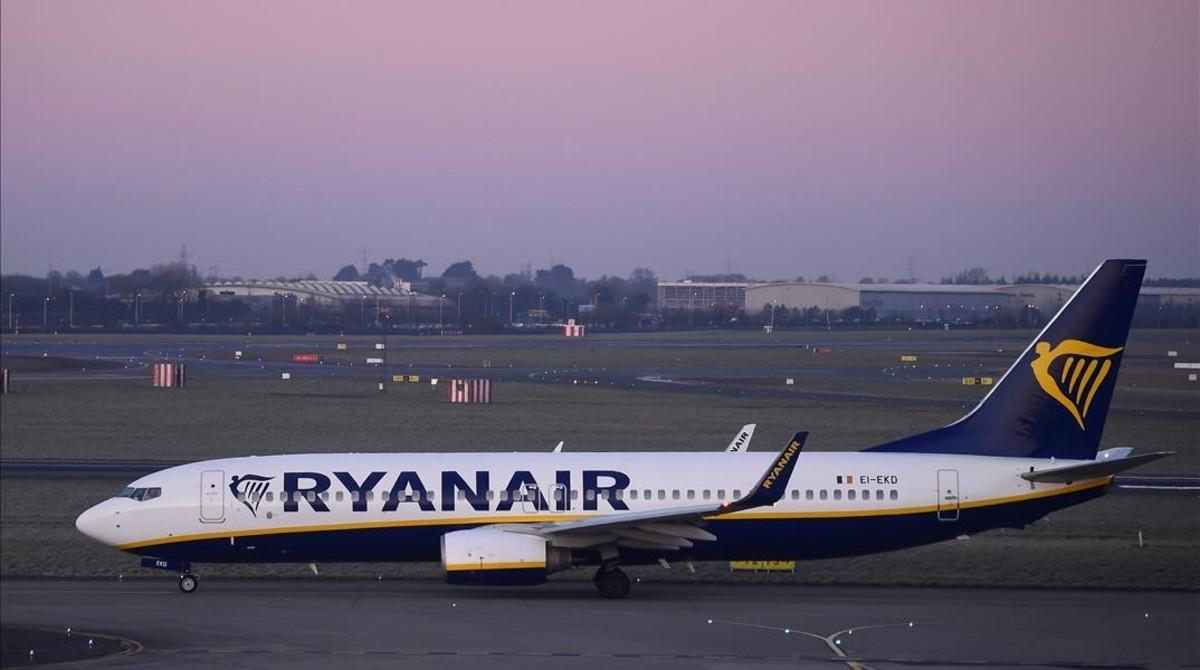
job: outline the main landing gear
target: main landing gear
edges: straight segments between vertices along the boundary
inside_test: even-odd
[[[613,565],[605,565],[598,569],[594,577],[594,584],[602,596],[608,599],[624,599],[630,591],[631,583],[628,577],[620,568]]]
[[[190,573],[184,573],[179,576],[179,581],[178,583],[180,591],[186,594],[193,593],[198,587],[198,577]]]

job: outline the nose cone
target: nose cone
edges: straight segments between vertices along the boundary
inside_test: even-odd
[[[78,516],[75,523],[77,530],[91,538],[111,546],[117,543],[117,532],[119,528],[115,514],[109,500],[88,509]]]

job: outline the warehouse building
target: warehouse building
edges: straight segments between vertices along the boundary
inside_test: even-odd
[[[1011,296],[999,292],[991,286],[909,284],[848,284],[788,282],[756,285],[746,289],[746,312],[756,313],[771,305],[782,308],[803,310],[813,308],[835,311],[856,308],[873,311],[876,317],[883,319],[898,317],[920,320],[978,320],[985,317],[989,318],[992,312],[1010,304]]]
[[[658,307],[667,310],[710,310],[717,306],[741,308],[748,314],[759,314],[772,305],[777,309],[808,310],[815,308],[835,312],[856,308],[871,313],[877,320],[897,319],[919,321],[992,322],[1003,312],[1011,316],[1027,310],[1036,310],[1044,317],[1055,314],[1076,291],[1077,286],[1029,284],[1003,285],[817,283],[811,282],[725,283],[682,281],[658,283]],[[1200,288],[1142,287],[1139,306],[1144,312],[1152,308],[1158,310],[1200,309]]]

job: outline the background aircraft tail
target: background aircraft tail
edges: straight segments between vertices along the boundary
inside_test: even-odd
[[[1146,265],[1145,260],[1109,260],[1102,262],[986,396],[970,413],[946,427],[868,449],[877,452],[947,453],[1039,458],[1094,459],[1098,449]]]

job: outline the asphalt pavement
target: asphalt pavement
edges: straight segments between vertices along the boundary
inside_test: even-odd
[[[586,582],[555,582],[544,586],[513,589],[471,589],[430,582],[313,580],[299,581],[208,580],[190,596],[178,592],[172,579],[116,582],[0,581],[0,623],[80,635],[94,633],[129,641],[125,648],[141,651],[104,661],[105,668],[326,668],[330,667],[517,668],[843,668],[1175,668],[1200,666],[1200,593],[821,587],[746,585],[636,584],[629,600],[601,600]]]

